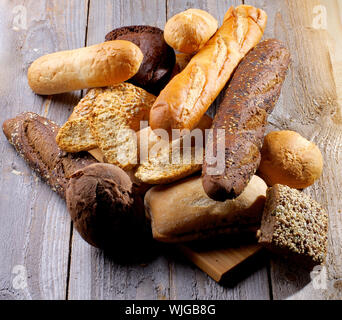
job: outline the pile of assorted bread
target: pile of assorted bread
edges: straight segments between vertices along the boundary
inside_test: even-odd
[[[116,29],[107,34],[104,43],[80,49],[49,54],[34,61],[28,71],[28,83],[36,94],[49,95],[89,88],[84,97],[74,109],[68,121],[61,127],[49,120],[31,112],[24,113],[4,122],[3,129],[8,140],[29,164],[66,202],[75,227],[85,240],[96,247],[105,248],[121,247],[128,243],[137,243],[148,237],[164,242],[183,242],[223,235],[254,233],[260,244],[287,257],[293,257],[310,267],[324,262],[327,248],[328,217],[324,208],[300,190],[311,185],[321,176],[323,164],[322,156],[317,146],[293,131],[275,131],[265,136],[268,117],[275,107],[290,61],[289,51],[279,40],[269,39],[260,42],[266,25],[267,15],[263,10],[250,6],[242,5],[228,10],[220,28],[216,19],[203,10],[189,9],[174,16],[167,23],[164,31],[152,26],[130,26]],[[159,128],[171,133],[173,129],[196,129],[203,133],[203,150],[212,150],[211,155],[202,152],[203,165],[195,161],[197,147],[191,143],[185,146],[185,134],[173,139],[165,139],[157,133]],[[224,93],[214,119],[205,114],[222,90]],[[216,172],[216,155],[222,142],[224,153],[223,171]],[[174,163],[170,159],[176,154],[183,155],[186,148],[191,159]],[[213,134],[205,135],[206,129],[212,129]],[[146,148],[147,156],[142,159],[141,155]],[[214,134],[224,132],[220,139]]]

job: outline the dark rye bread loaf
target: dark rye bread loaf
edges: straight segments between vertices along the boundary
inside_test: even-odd
[[[127,26],[112,30],[105,37],[105,41],[118,40],[125,40],[130,41],[137,45],[141,50],[144,56],[143,61],[137,74],[128,81],[143,88],[149,92],[158,95],[161,90],[163,89],[170,79],[176,60],[174,50],[165,42],[163,32],[162,30],[156,27],[148,26]]]
[[[87,153],[69,154],[59,149],[56,143],[56,136],[60,127],[53,122],[32,112],[28,112],[19,115],[12,119],[6,120],[3,124],[3,132],[10,143],[14,146],[16,150],[36,173],[55,191],[64,199],[68,181],[72,174],[76,171],[86,166],[97,162],[92,156]]]
[[[266,202],[262,218],[261,228],[258,233],[259,239],[259,243],[274,252],[282,255],[283,257],[292,259],[302,264],[303,267],[311,268],[316,265],[324,263],[327,251],[328,215],[321,205],[302,192],[284,185],[277,184],[267,190]]]
[[[205,150],[213,150],[213,156],[217,155],[218,147],[216,133],[218,129],[224,129],[224,155],[225,161],[223,171],[216,171],[215,159],[209,157],[210,152],[206,152],[206,158],[203,166],[202,181],[204,189],[208,196],[217,201],[222,201],[235,198],[240,195],[256,171],[260,163],[260,150],[262,146],[268,114],[272,112],[280,93],[290,60],[289,51],[278,40],[270,39],[262,42],[249,52],[239,65],[230,82],[213,122],[213,136],[209,136]]]

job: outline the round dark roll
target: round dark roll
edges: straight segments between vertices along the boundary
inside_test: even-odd
[[[126,26],[114,30],[108,33],[105,38],[106,41],[117,40],[124,40],[131,41],[139,47],[144,55],[144,58],[138,73],[128,81],[143,88],[149,92],[158,95],[160,91],[164,88],[170,79],[175,63],[175,51],[165,42],[163,32],[162,30],[156,27],[148,26]]]
[[[70,179],[66,194],[67,206],[75,227],[85,241],[96,247],[113,251],[120,251],[125,250],[130,247],[137,247],[146,239],[150,237],[150,233],[145,219],[144,206],[142,197],[135,192],[134,187],[128,175],[120,168],[110,164],[98,163],[88,166],[75,172]]]

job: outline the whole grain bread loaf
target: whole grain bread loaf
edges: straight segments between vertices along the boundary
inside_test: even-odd
[[[266,202],[262,218],[261,228],[258,233],[259,237],[259,243],[274,252],[300,263],[305,267],[311,268],[315,265],[324,263],[327,251],[328,215],[321,205],[302,192],[284,185],[277,184],[267,190]]]
[[[55,140],[59,127],[56,123],[31,112],[27,112],[19,115],[12,119],[6,120],[3,124],[3,132],[10,143],[14,146],[16,150],[36,173],[55,191],[64,199],[68,181],[72,174],[76,171],[86,166],[97,162],[92,156],[87,153],[81,153],[69,154],[61,150],[57,145]]]
[[[217,164],[208,151],[203,167],[203,187],[208,196],[217,201],[223,201],[234,198],[241,194],[251,178],[255,174],[260,162],[260,150],[262,146],[268,114],[271,113],[279,96],[290,60],[289,52],[282,43],[274,39],[268,39],[259,44],[247,54],[238,67],[226,91],[213,122],[213,135],[209,135],[205,150],[210,150],[215,157],[219,156],[217,134],[221,129],[224,134],[224,152],[225,162],[224,166],[216,171]]]

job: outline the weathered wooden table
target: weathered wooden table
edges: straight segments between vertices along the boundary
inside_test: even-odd
[[[232,288],[219,285],[198,269],[176,255],[160,254],[147,264],[139,265],[121,265],[116,263],[103,252],[90,246],[75,232],[63,201],[37,178],[0,133],[0,299],[258,299],[329,299],[340,299],[342,295],[342,216],[342,45],[336,41],[342,38],[341,14],[342,0],[250,0],[249,4],[259,6],[267,11],[269,19],[265,37],[275,37],[283,41],[290,48],[293,61],[280,100],[272,117],[269,129],[293,129],[318,144],[324,156],[325,164],[323,176],[315,185],[305,191],[309,193],[328,209],[330,218],[329,252],[326,266],[314,280],[297,266],[275,259],[266,263]],[[32,111],[48,117],[61,124],[66,120],[83,93],[81,92],[45,97],[35,95],[27,85],[26,71],[32,61],[44,54],[60,50],[71,49],[102,42],[106,33],[116,27],[135,24],[147,24],[163,28],[166,20],[175,14],[192,6],[207,10],[221,21],[229,6],[242,4],[239,0],[60,0],[1,0],[0,5],[0,85],[1,121],[24,111]]]

